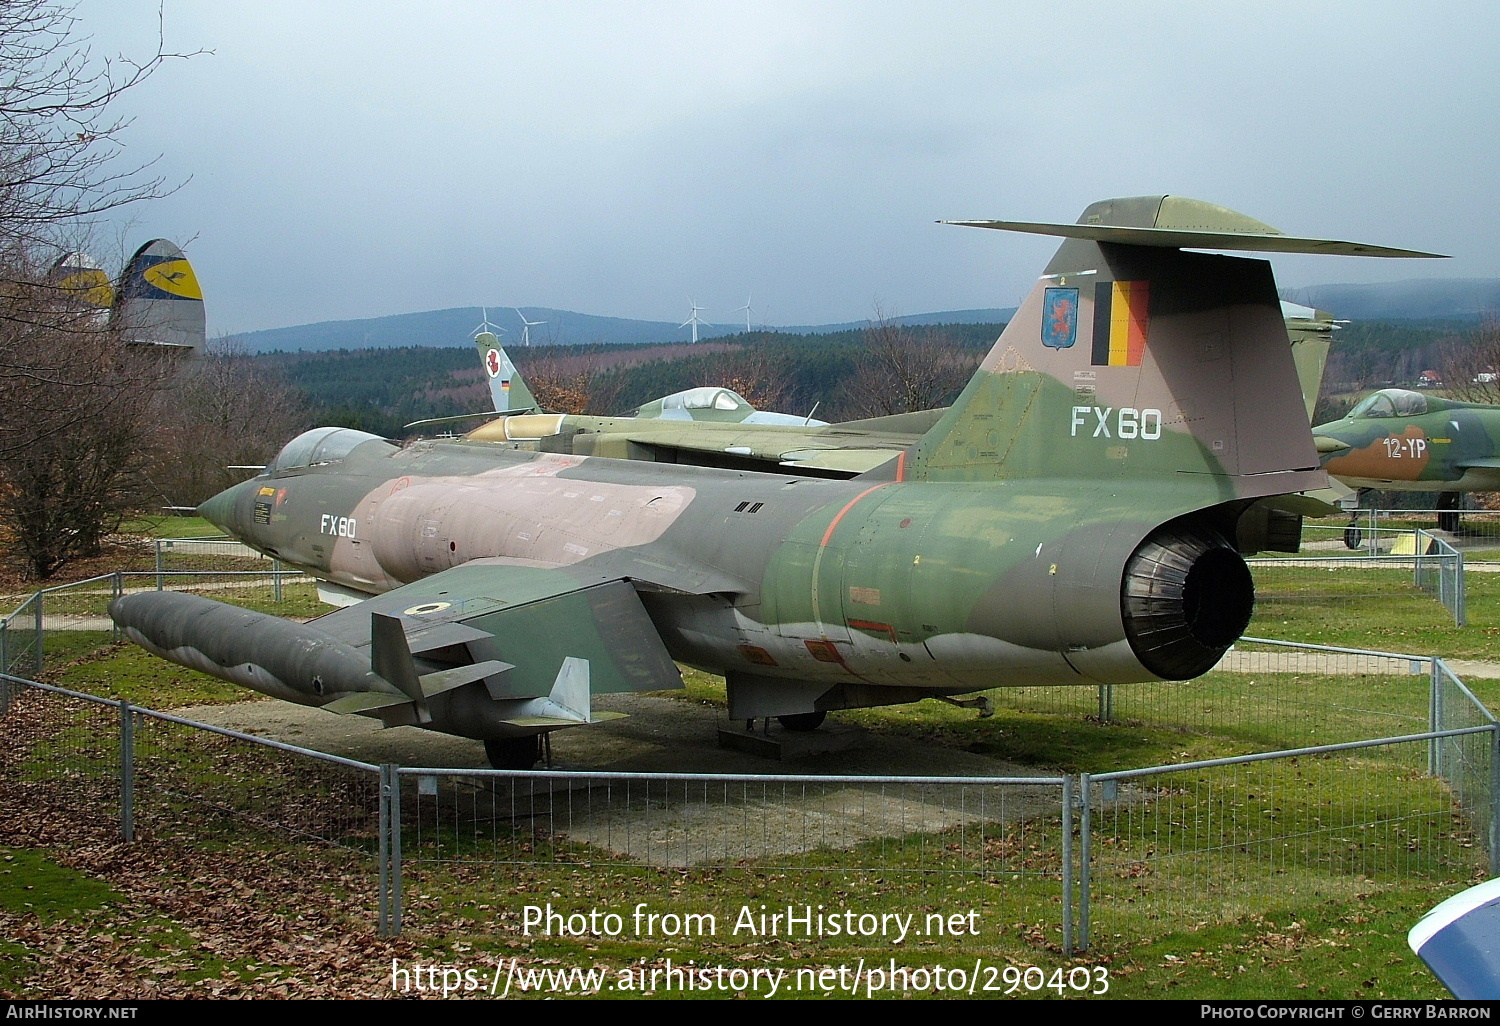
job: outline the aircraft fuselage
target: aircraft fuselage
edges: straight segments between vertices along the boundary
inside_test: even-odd
[[[373,595],[476,560],[495,558],[543,568],[578,566],[632,581],[673,657],[720,674],[834,684],[924,688],[956,693],[1003,685],[1122,682],[1174,676],[1143,664],[1127,636],[1121,587],[1125,566],[1155,528],[1149,487],[1120,483],[1106,495],[1082,493],[1065,482],[1029,481],[1024,489],[1000,483],[798,479],[775,475],[502,450],[476,443],[421,443],[406,450],[370,440],[336,462],[271,473],[238,486],[204,505],[204,514],[251,546],[338,585]]]

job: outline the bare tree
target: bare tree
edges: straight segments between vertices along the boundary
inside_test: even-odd
[[[1469,337],[1442,344],[1438,369],[1449,397],[1463,401],[1500,405],[1500,318],[1489,315]]]
[[[620,395],[621,385],[618,375],[609,374],[610,362],[605,355],[597,352],[587,352],[565,355],[550,355],[535,359],[526,359],[524,349],[512,353],[513,357],[521,357],[520,372],[542,411],[573,414],[605,415],[614,412]]]
[[[79,248],[100,215],[169,191],[150,166],[123,159],[122,134],[128,123],[115,114],[119,97],[148,79],[170,56],[160,44],[146,60],[96,58],[70,7],[55,0],[0,0],[0,520],[6,545],[38,576],[48,576],[71,558],[93,551],[135,491],[152,398],[178,363],[175,354],[125,345],[91,307],[49,277],[58,256]]]
[[[981,354],[965,352],[949,337],[938,332],[920,333],[887,317],[877,308],[876,317],[864,331],[864,350],[856,357],[854,373],[845,386],[845,395],[849,413],[857,417],[874,417],[934,408],[950,401],[971,377]]]
[[[310,425],[311,412],[305,396],[280,375],[256,362],[235,338],[212,339],[203,352],[165,385],[156,396],[146,471],[148,500],[158,505],[192,506],[245,478],[246,472],[228,468],[267,465],[285,441]]]
[[[796,400],[791,385],[786,379],[783,362],[774,351],[753,345],[745,345],[714,362],[714,370],[701,382],[706,385],[717,385],[733,390],[759,410],[790,412],[785,408]]]
[[[145,480],[142,441],[152,425],[151,397],[171,375],[177,359],[172,351],[117,343],[96,348],[88,357],[102,362],[109,373],[89,379],[70,380],[63,389],[67,401],[53,401],[32,411],[51,419],[54,430],[32,430],[26,446],[9,445],[0,457],[0,527],[12,555],[35,577],[47,578],[72,559],[97,554],[104,535],[115,530],[127,512],[139,506]],[[63,353],[78,337],[68,331],[49,341],[32,332],[32,339],[49,343],[48,352]],[[67,379],[65,366],[48,368],[53,379]]]
[[[0,247],[56,247],[60,229],[75,229],[103,213],[167,192],[165,180],[152,172],[152,164],[122,163],[122,134],[130,122],[115,113],[116,100],[148,79],[166,60],[194,55],[166,53],[159,33],[156,51],[144,59],[96,57],[70,6],[53,0],[0,0]]]

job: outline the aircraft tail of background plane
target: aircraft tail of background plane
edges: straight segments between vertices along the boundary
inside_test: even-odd
[[[1291,345],[1292,352],[1310,424],[1315,423],[1314,417],[1333,334],[1342,325],[1328,312],[1282,301],[1282,309]]]
[[[86,317],[88,321],[102,326],[114,301],[115,289],[108,275],[89,254],[82,252],[69,252],[58,258],[49,271],[49,282],[71,300]]]
[[[502,413],[536,407],[534,397],[506,353],[498,338],[493,332],[484,331],[475,336],[475,342],[486,374],[494,411]]]
[[[964,221],[959,224],[1064,236],[1066,240],[957,401],[909,453],[898,473],[911,480],[996,481],[1025,478],[1082,481],[1107,491],[1128,480],[1178,490],[1184,510],[1235,498],[1267,496],[1319,487],[1323,482],[1270,265],[1259,260],[1182,251],[1181,247],[1359,255],[1428,255],[1347,243],[1295,238],[1226,208],[1184,198],[1155,196],[1101,201],[1090,206],[1075,225]]]
[[[183,251],[170,241],[157,238],[140,247],[127,264],[119,282],[110,323],[121,331],[126,341],[174,347],[197,348],[204,344],[206,337],[206,319],[202,292],[194,271]]]

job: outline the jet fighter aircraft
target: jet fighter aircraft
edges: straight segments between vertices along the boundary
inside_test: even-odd
[[[543,732],[594,719],[589,694],[675,686],[679,661],[725,676],[731,719],[777,717],[791,729],[816,729],[827,710],[898,703],[1007,686],[1191,679],[1209,670],[1249,624],[1255,595],[1241,552],[1298,549],[1303,491],[1323,486],[1272,274],[1265,261],[1184,251],[1183,247],[1382,256],[1430,255],[1286,235],[1246,216],[1201,201],[1157,196],[1096,202],[1073,224],[973,221],[959,224],[1063,236],[1066,240],[961,395],[921,439],[875,470],[845,481],[510,449],[468,439],[399,446],[353,429],[319,428],[291,440],[263,475],[209,499],[200,513],[249,545],[347,590],[376,596],[303,625],[189,596],[145,592],[115,600],[110,613],[132,640],[167,658],[301,703],[482,739],[496,765],[531,765]]]
[[[646,403],[624,417],[607,417],[526,411],[492,421],[468,433],[471,440],[503,443],[531,450],[741,469],[779,470],[811,476],[850,476],[872,470],[911,445],[941,416],[941,409],[833,425],[810,417],[759,410],[732,389],[701,385]],[[535,405],[529,390],[493,334],[479,345],[497,411]],[[496,385],[505,380],[503,393]]]
[[[1500,490],[1500,407],[1450,400],[1404,389],[1390,388],[1376,391],[1357,404],[1344,418],[1314,427],[1315,442],[1329,474],[1350,487],[1413,492],[1438,492],[1439,528],[1456,531],[1461,492]]]

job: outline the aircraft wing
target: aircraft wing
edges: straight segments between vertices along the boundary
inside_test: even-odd
[[[837,424],[826,427],[797,431],[746,428],[702,430],[700,425],[667,431],[656,428],[623,432],[621,436],[633,445],[651,450],[700,455],[707,458],[768,463],[768,472],[778,467],[821,471],[833,476],[855,476],[889,461],[920,438],[920,433],[881,432],[861,429],[843,430]],[[677,462],[696,463],[698,459],[682,458]]]
[[[567,658],[588,660],[590,688],[595,693],[670,689],[681,686],[680,675],[630,583],[617,574],[507,560],[477,560],[314,619],[306,624],[356,649],[370,647],[373,668],[388,681],[405,672],[390,662],[399,660],[402,641],[416,666],[416,678],[453,687],[483,679],[492,700],[547,696]],[[400,627],[401,638],[381,638],[382,623]]]
[[[815,470],[850,476],[856,476],[874,469],[896,457],[899,450],[891,449],[813,449],[809,448],[782,453],[779,462],[781,466],[802,470]]]

